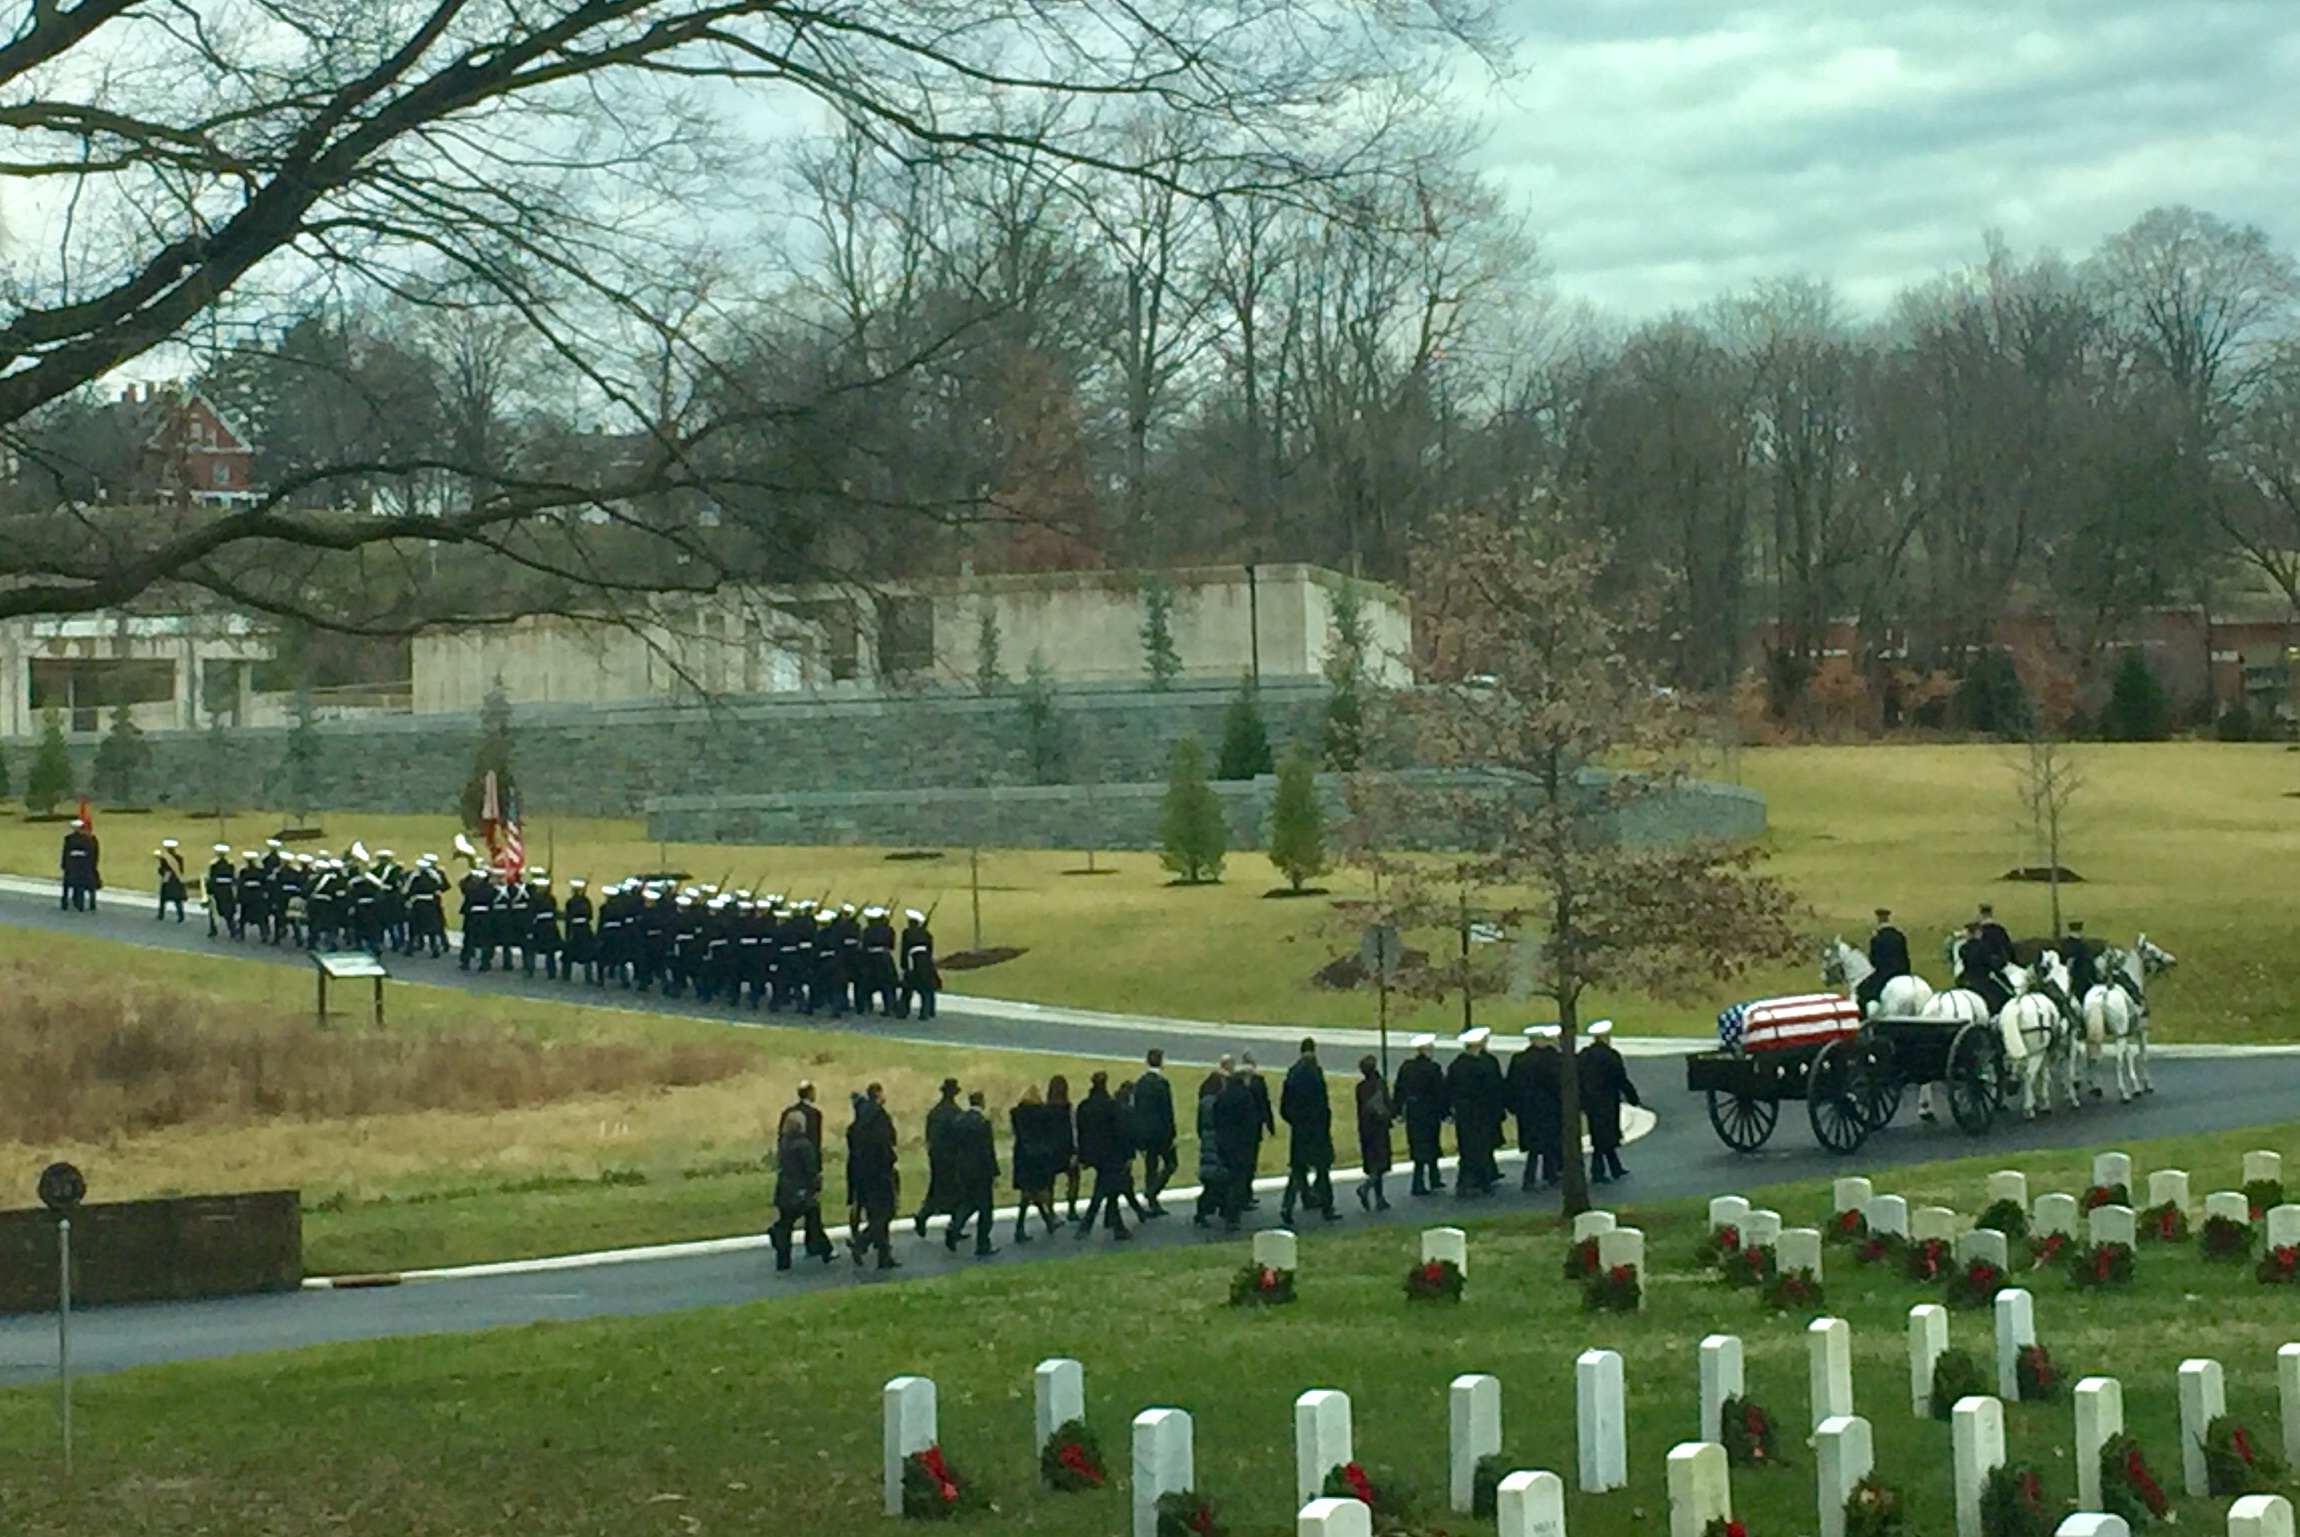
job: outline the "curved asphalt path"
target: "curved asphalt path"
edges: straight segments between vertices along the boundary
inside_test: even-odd
[[[343,1341],[715,1306],[857,1284],[894,1284],[982,1263],[1009,1265],[1086,1251],[1066,1231],[1018,1249],[1002,1224],[999,1255],[982,1262],[900,1231],[898,1272],[856,1271],[843,1259],[777,1276],[763,1250],[700,1244],[645,1258],[539,1271],[443,1278],[378,1289],[308,1290],[293,1294],[96,1309],[74,1315],[74,1368],[90,1372]],[[1855,1170],[1872,1173],[1991,1148],[2026,1150],[2104,1145],[2120,1140],[2224,1130],[2290,1120],[2300,1108],[2300,1048],[2160,1048],[2152,1062],[2159,1093],[2126,1107],[2104,1102],[2032,1123],[2003,1123],[1985,1142],[1916,1123],[1910,1109],[1849,1163],[1818,1150],[1794,1103],[1765,1151],[1742,1157],[1722,1148],[1672,1059],[1698,1043],[1660,1039],[1623,1042],[1659,1124],[1630,1150],[1631,1177],[1610,1194],[1619,1204],[1709,1194]],[[1210,1062],[1223,1050],[1270,1045],[1269,1061],[1282,1064],[1300,1030],[1102,1015],[947,995],[938,1021],[845,1020],[839,1028],[894,1039],[1137,1060],[1154,1043],[1178,1064]],[[0,947],[36,952],[41,932],[63,932],[310,968],[301,954],[209,941],[197,910],[186,925],[152,923],[146,898],[122,893],[95,916],[59,913],[50,887],[0,877]],[[449,963],[401,962],[411,983],[719,1018],[725,1014],[653,997],[458,971]],[[1514,1157],[1504,1160],[1505,1192],[1482,1202],[1397,1197],[1389,1214],[1361,1215],[1348,1196],[1354,1180],[1336,1177],[1347,1226],[1373,1221],[1403,1226],[1514,1212],[1555,1211],[1556,1198],[1517,1192]],[[0,1316],[0,1386],[36,1381],[54,1372],[53,1316]],[[1137,1228],[1141,1247],[1245,1242],[1197,1229],[1180,1215]],[[1332,1060],[1372,1043],[1373,1032],[1318,1032]],[[1275,1225],[1274,1196],[1253,1217]]]

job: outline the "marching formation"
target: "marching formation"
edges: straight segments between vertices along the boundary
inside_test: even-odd
[[[387,848],[371,853],[356,841],[343,856],[289,851],[275,838],[260,851],[215,844],[203,880],[210,937],[312,950],[364,949],[378,956],[445,958],[451,947],[446,908],[451,891],[458,906],[457,965],[466,970],[518,969],[523,975],[586,983],[777,1012],[935,1018],[940,981],[929,911],[905,910],[899,932],[889,907],[786,897],[646,875],[619,880],[593,895],[586,880],[570,879],[563,898],[543,867],[516,873],[489,867],[466,845],[456,851],[471,867],[457,880],[428,852],[408,865]],[[185,919],[186,884],[183,857],[170,839],[157,850],[160,918]],[[67,902],[72,889],[72,850],[67,849]]]

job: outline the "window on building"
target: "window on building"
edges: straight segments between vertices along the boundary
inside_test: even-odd
[[[29,704],[35,713],[54,708],[67,717],[68,728],[76,733],[101,730],[103,712],[117,705],[168,702],[176,698],[176,670],[174,661],[71,658],[34,658],[29,665]]]
[[[889,679],[917,678],[931,673],[935,659],[935,636],[932,600],[918,597],[881,597],[877,602],[880,672]]]
[[[220,458],[213,463],[213,480],[215,485],[219,487],[227,487],[231,484],[230,467],[228,461]]]

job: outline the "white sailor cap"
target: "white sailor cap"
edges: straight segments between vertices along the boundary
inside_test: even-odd
[[[841,904],[839,910],[842,915],[847,916],[854,916],[857,910],[851,902]]]
[[[389,860],[395,857],[395,851],[389,848],[378,849],[374,857],[378,860]]]
[[[1601,1019],[1588,1026],[1587,1034],[1594,1039],[1609,1036],[1613,1030],[1613,1022],[1609,1019]]]
[[[1484,1045],[1490,1040],[1490,1029],[1480,1026],[1461,1033],[1459,1043],[1465,1047]]]
[[[527,872],[530,881],[543,881],[548,879],[548,870],[542,867],[534,867]]]
[[[576,890],[587,889],[587,882],[582,878],[571,878],[569,883],[570,888]]]
[[[887,916],[887,911],[884,907],[873,905],[863,909],[862,917],[875,920]]]
[[[266,848],[277,849],[282,847],[282,840],[275,837],[266,840]]]
[[[229,855],[232,851],[229,844],[220,842],[212,845],[212,852]]]
[[[1521,1034],[1530,1039],[1539,1037],[1544,1027],[1536,1022],[1523,1027]]]
[[[245,860],[251,862],[255,861],[258,856],[253,850],[243,850],[241,856]]]
[[[418,861],[419,865],[433,865],[437,863],[437,856],[433,853],[427,851],[420,855]]]
[[[1411,1048],[1418,1051],[1434,1048],[1437,1038],[1434,1033],[1425,1033],[1414,1035],[1409,1043]]]
[[[922,911],[914,909],[908,909],[905,914],[907,920],[917,923],[925,923],[926,916]]]
[[[1534,1026],[1532,1032],[1537,1038],[1548,1041],[1560,1040],[1562,1036],[1562,1027],[1556,1022]]]
[[[164,849],[173,849],[179,846],[177,838],[163,838],[161,846]]]
[[[820,908],[814,915],[818,925],[828,926],[837,920],[838,914],[830,908]]]

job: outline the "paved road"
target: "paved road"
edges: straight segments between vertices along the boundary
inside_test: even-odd
[[[313,1291],[278,1296],[104,1309],[75,1315],[75,1360],[89,1372],[366,1338],[476,1329],[549,1320],[666,1312],[851,1285],[899,1283],[979,1262],[906,1237],[898,1249],[906,1268],[890,1275],[809,1266],[780,1279],[755,1247],[526,1274],[431,1281],[386,1289]],[[1618,1203],[1698,1195],[1857,1169],[1871,1173],[1977,1150],[2096,1146],[2128,1139],[2227,1129],[2290,1120],[2300,1104],[2300,1053],[2164,1057],[2155,1066],[2160,1093],[2129,1107],[2101,1105],[2030,1124],[2007,1124],[1984,1144],[1904,1118],[1849,1164],[1818,1151],[1791,1105],[1769,1150],[1741,1158],[1722,1149],[1670,1062],[1650,1062],[1638,1075],[1659,1125],[1631,1150],[1631,1178],[1612,1194]],[[1290,1031],[1107,1018],[1065,1011],[971,1004],[950,1009],[928,1037],[914,1021],[849,1022],[867,1032],[974,1044],[1131,1057],[1155,1041],[1179,1058],[1206,1058],[1235,1040],[1286,1039]],[[153,925],[142,909],[67,919],[46,901],[0,890],[0,945],[17,949],[40,931],[62,928],[135,942],[207,950],[201,925]],[[35,1380],[53,1369],[53,1320],[34,1315],[0,1318],[0,1386]],[[1554,1199],[1510,1191],[1485,1203],[1399,1198],[1383,1220],[1398,1225],[1554,1207]],[[1243,1240],[1211,1236],[1178,1217],[1146,1225],[1136,1243],[1148,1247],[1227,1242],[1243,1256]],[[998,1266],[1076,1253],[1088,1247],[1063,1234],[1017,1249],[1002,1229]],[[567,994],[502,978],[467,978],[446,967],[440,983],[557,997]],[[1345,1228],[1366,1220],[1344,1194]],[[1645,1051],[1683,1050],[1681,1043],[1635,1043]],[[1275,1222],[1274,1201],[1265,1201],[1260,1220]]]

